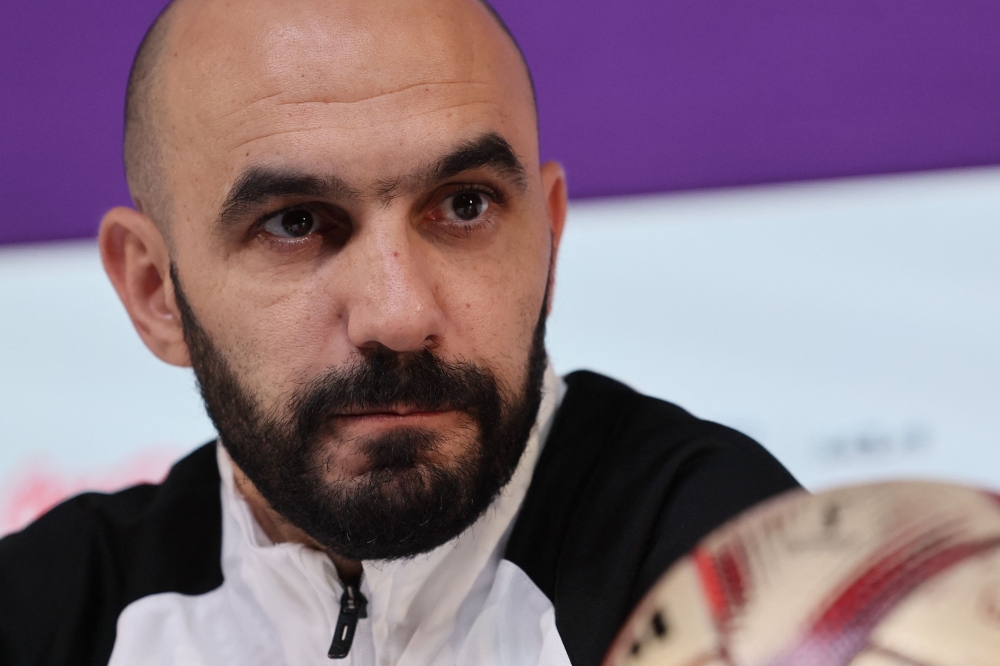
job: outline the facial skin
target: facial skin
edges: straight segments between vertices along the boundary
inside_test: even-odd
[[[188,1],[175,5],[162,63],[161,158],[169,219],[149,219],[138,196],[137,209],[115,208],[102,221],[100,245],[106,269],[145,344],[163,361],[184,367],[192,362],[170,273],[173,264],[189,308],[252,400],[273,419],[290,419],[296,392],[333,369],[345,370],[386,350],[406,356],[428,353],[448,364],[469,363],[491,374],[505,396],[519,395],[527,379],[529,352],[550,285],[566,209],[565,175],[556,163],[540,165],[531,87],[515,47],[484,8],[473,0],[249,0],[234,7],[222,1]],[[460,410],[413,411],[402,404],[376,413],[339,414],[335,436],[323,442],[328,482],[352,481],[370,472],[371,458],[351,443],[415,427],[437,435],[434,454],[444,466],[469,454],[471,418]],[[259,521],[274,541],[316,542],[272,508],[239,468],[236,476]],[[339,569],[352,562],[331,552]],[[506,158],[501,145],[508,145],[517,162]]]

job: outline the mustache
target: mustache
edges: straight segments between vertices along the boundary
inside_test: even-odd
[[[464,411],[476,416],[480,405],[492,403],[500,394],[495,375],[469,362],[446,362],[428,350],[400,353],[381,345],[346,368],[331,368],[296,391],[290,402],[290,413],[298,415],[297,424],[301,441],[309,441],[328,428],[332,417],[349,413],[386,412],[402,407],[415,411]]]

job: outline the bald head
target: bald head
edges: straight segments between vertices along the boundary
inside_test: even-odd
[[[164,167],[166,159],[164,147],[166,125],[163,107],[167,102],[164,83],[167,61],[165,54],[170,43],[174,16],[190,3],[182,0],[171,0],[151,25],[139,46],[131,67],[126,95],[123,156],[127,182],[136,206],[162,228],[169,215],[170,201],[169,190],[165,183]],[[518,43],[502,18],[487,0],[474,0],[485,10],[502,32],[519,57],[527,84],[531,92],[531,99],[537,123],[537,101],[533,79],[528,64]]]
[[[157,86],[161,71],[162,54],[167,42],[171,12],[175,3],[171,1],[161,12],[148,30],[139,46],[131,67],[126,94],[123,153],[126,176],[129,188],[136,206],[159,224],[166,212],[165,193],[159,183],[162,157],[160,149],[157,128],[159,117],[154,111],[162,104],[162,95],[157,94],[162,86]]]

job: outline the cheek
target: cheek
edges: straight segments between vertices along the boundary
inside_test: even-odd
[[[263,404],[280,405],[298,387],[330,366],[346,361],[350,354],[343,331],[343,321],[320,281],[276,276],[270,279],[257,274],[253,279],[228,279],[219,285],[214,294],[218,343],[225,351],[245,387],[255,392]],[[232,277],[236,278],[237,271],[232,271]]]
[[[439,300],[449,323],[446,345],[449,355],[474,359],[487,365],[510,386],[519,386],[524,378],[527,357],[542,307],[548,272],[548,248],[545,242],[512,243],[501,252],[491,253],[490,257],[477,261],[475,270],[464,266],[453,267],[454,277],[444,281],[444,293]]]

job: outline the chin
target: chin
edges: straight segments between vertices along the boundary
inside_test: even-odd
[[[393,479],[412,483],[418,475],[426,484],[430,475],[444,471],[453,471],[468,464],[474,456],[478,441],[474,432],[456,433],[454,429],[408,428],[392,428],[375,435],[331,438],[319,444],[317,466],[327,470],[326,479],[329,484],[361,484],[367,481],[378,485],[391,484]]]

